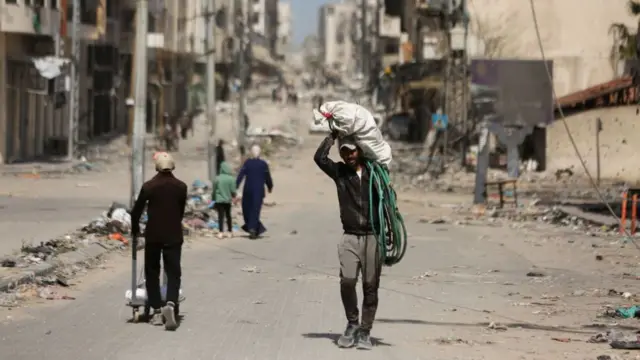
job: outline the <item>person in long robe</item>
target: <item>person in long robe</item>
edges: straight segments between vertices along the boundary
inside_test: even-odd
[[[270,194],[273,188],[273,182],[267,162],[260,158],[261,148],[257,145],[253,145],[250,150],[251,157],[245,161],[239,172],[236,182],[237,188],[244,181],[242,200],[242,210],[245,223],[241,229],[250,234],[250,239],[256,239],[267,230],[260,220],[260,216],[261,210],[265,196],[265,186]]]

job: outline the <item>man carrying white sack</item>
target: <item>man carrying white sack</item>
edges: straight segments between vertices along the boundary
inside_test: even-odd
[[[359,349],[368,350],[373,347],[370,335],[378,305],[378,291],[382,264],[377,243],[373,229],[378,226],[379,220],[376,212],[370,214],[370,201],[373,201],[373,208],[377,208],[379,202],[377,191],[369,192],[368,186],[370,174],[364,162],[364,157],[360,148],[351,137],[339,139],[339,151],[343,162],[335,162],[328,157],[330,150],[339,134],[335,131],[324,140],[315,153],[314,160],[321,170],[327,174],[336,184],[341,218],[344,234],[338,248],[338,255],[340,263],[340,286],[341,296],[348,324],[344,333],[338,340],[338,346],[348,348],[355,346]],[[356,286],[360,270],[362,271],[363,285],[362,322],[360,323]],[[373,224],[369,216],[373,214]]]

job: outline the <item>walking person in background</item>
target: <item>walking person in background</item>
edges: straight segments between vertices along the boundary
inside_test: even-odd
[[[237,188],[236,184],[236,180],[233,175],[231,166],[225,162],[220,163],[220,169],[215,181],[213,192],[213,197],[218,215],[218,219],[219,229],[218,238],[222,239],[224,237],[232,237],[233,233],[231,212],[232,202],[234,202],[236,198],[236,192]],[[228,232],[224,232],[226,222]]]
[[[181,284],[181,258],[182,246],[184,241],[182,224],[187,198],[187,185],[172,174],[176,164],[168,153],[164,152],[156,154],[154,158],[157,174],[150,180],[144,183],[142,187],[131,212],[132,232],[134,236],[140,235],[140,217],[147,206],[148,221],[145,232],[144,269],[149,306],[152,310],[151,324],[159,326],[165,325],[166,330],[176,330],[178,326],[177,319],[177,313]],[[163,308],[160,285],[161,263],[162,258],[167,280],[166,304]]]
[[[256,239],[267,230],[260,220],[260,216],[261,210],[265,196],[265,185],[270,194],[273,188],[273,183],[268,164],[264,160],[260,158],[261,150],[259,146],[254,144],[250,149],[250,153],[251,157],[245,161],[237,177],[236,186],[239,187],[242,182],[245,181],[242,198],[242,211],[245,224],[241,227],[245,232],[249,233],[251,239]]]
[[[218,144],[216,147],[215,151],[217,168],[216,170],[216,174],[220,174],[221,172],[221,166],[223,162],[225,162],[224,141],[225,140],[220,139]]]

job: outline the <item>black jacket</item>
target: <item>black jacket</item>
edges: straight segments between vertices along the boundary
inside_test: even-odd
[[[328,157],[331,148],[334,143],[334,139],[330,136],[321,143],[314,156],[314,160],[321,170],[334,180],[336,184],[339,203],[341,220],[344,232],[348,234],[357,235],[366,235],[373,234],[374,228],[378,226],[378,215],[377,211],[378,199],[378,193],[374,190],[372,194],[373,198],[370,199],[369,190],[369,184],[370,174],[366,167],[362,168],[361,179],[353,168],[342,162],[335,162]],[[370,201],[373,201],[374,217],[374,224],[371,223],[370,212]]]
[[[181,244],[183,241],[183,235],[182,220],[184,215],[187,197],[187,185],[170,173],[159,173],[150,180],[143,184],[139,195],[131,212],[132,230],[133,234],[138,235],[140,230],[139,227],[139,221],[146,204],[147,208],[148,220],[145,230],[145,239],[147,243],[172,244]]]

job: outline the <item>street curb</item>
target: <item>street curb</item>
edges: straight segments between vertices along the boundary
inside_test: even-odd
[[[66,253],[61,254],[53,259],[49,262],[34,265],[23,269],[19,273],[13,274],[0,278],[0,293],[8,292],[20,285],[33,283],[37,277],[47,276],[55,272],[58,268],[68,266],[78,265],[84,263],[96,260],[121,248],[121,246],[110,246],[100,243],[92,243],[86,247]],[[140,241],[137,246],[137,252],[144,248],[144,241]]]

